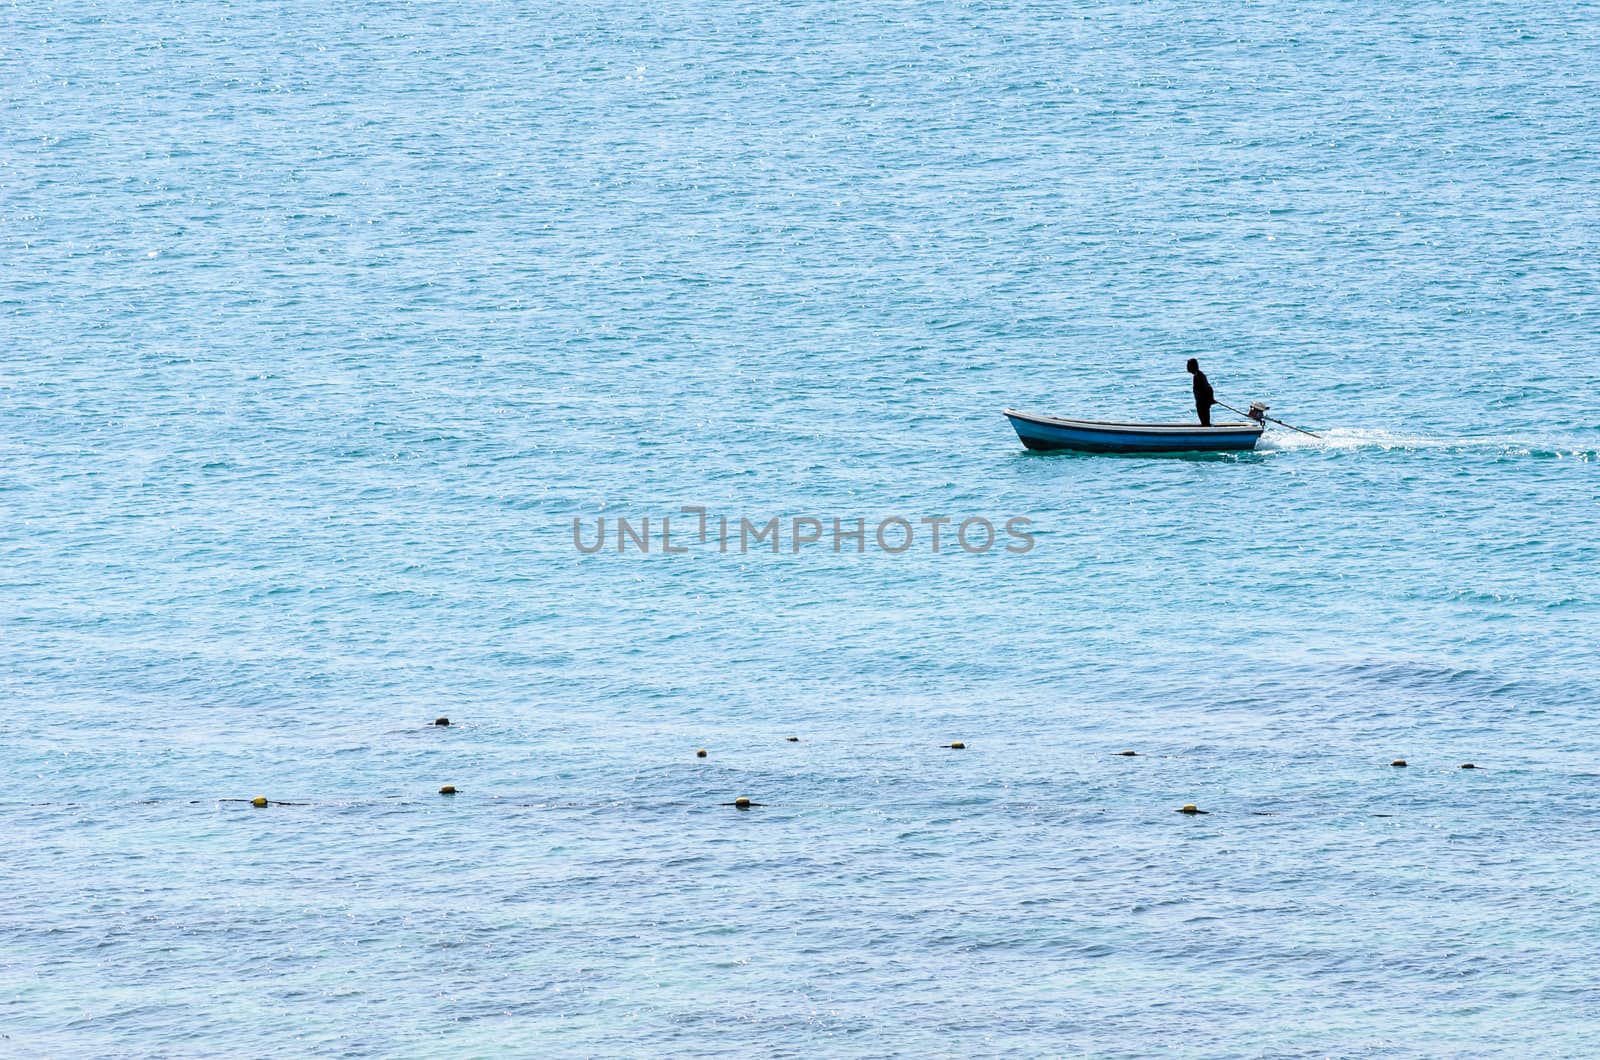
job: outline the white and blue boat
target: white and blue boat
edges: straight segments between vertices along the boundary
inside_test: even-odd
[[[1021,442],[1030,450],[1043,451],[1071,450],[1101,453],[1155,453],[1252,450],[1260,437],[1266,424],[1254,420],[1206,426],[1195,424],[1141,424],[1088,421],[1032,414],[1004,409]]]

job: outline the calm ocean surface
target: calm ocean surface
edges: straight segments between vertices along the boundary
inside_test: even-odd
[[[1600,386],[1600,6],[1590,3],[688,3],[24,2],[0,12],[0,755],[0,1056],[1593,1056],[1600,1048],[1600,733]],[[1028,455],[1001,407],[1110,419],[1187,418],[1191,355],[1230,404],[1260,399],[1322,440],[1274,430],[1258,453],[1205,460]],[[686,537],[686,507],[783,527],[782,551],[660,553],[660,517]],[[964,518],[1032,519],[1032,551],[967,554],[949,536]],[[600,519],[652,520],[652,552],[580,554]],[[918,535],[903,555],[878,549],[872,527],[899,515]],[[867,520],[867,551],[832,551],[831,519]],[[790,550],[793,517],[830,527],[820,543]],[[952,517],[936,555],[922,519]]]

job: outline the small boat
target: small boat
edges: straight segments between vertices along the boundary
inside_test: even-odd
[[[1004,412],[1027,449],[1041,451],[1072,450],[1103,453],[1147,453],[1244,450],[1253,450],[1266,425],[1255,420],[1206,426],[1195,424],[1138,424],[1089,421],[1029,414],[1006,408]]]

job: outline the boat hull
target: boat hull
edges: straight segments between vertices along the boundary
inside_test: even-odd
[[[1076,451],[1102,453],[1150,453],[1228,451],[1246,451],[1254,448],[1264,428],[1262,424],[1246,422],[1202,426],[1191,424],[1130,424],[1083,421],[1023,413],[1007,408],[1004,412],[1026,448],[1037,451]]]

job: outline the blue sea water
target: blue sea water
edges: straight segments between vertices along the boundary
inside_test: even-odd
[[[0,1055],[33,1056],[1297,1056],[1593,1056],[1600,1041],[1597,588],[1600,5],[891,1],[585,3],[27,2],[0,13],[0,756]],[[1187,418],[1189,356],[1233,405],[1259,398],[1321,439],[1274,429],[1258,453],[1198,460],[1027,454],[1001,407],[1110,419]],[[949,539],[962,519],[1031,519],[1032,550],[967,553]],[[698,542],[688,508],[783,531],[779,553]],[[600,519],[652,520],[651,552],[582,554]],[[872,528],[901,517],[917,536],[903,554],[879,549]],[[868,528],[864,551],[833,550],[832,519]],[[792,550],[794,518],[827,528],[820,542]],[[952,518],[936,554],[925,519]],[[688,552],[662,554],[661,518]]]

